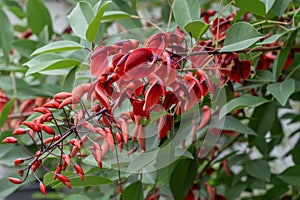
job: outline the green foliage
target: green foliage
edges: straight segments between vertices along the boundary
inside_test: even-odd
[[[224,45],[221,50],[221,52],[228,51],[230,52],[235,51],[241,50],[249,47],[254,44],[264,36],[256,30],[251,24],[244,22],[239,22],[234,24],[233,24],[228,31],[228,36],[225,38]]]

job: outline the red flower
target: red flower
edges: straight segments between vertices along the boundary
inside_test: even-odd
[[[235,65],[234,65],[230,71],[229,70],[228,77],[232,80],[238,82],[242,82],[242,81],[247,79],[250,75],[251,64],[250,61],[246,60],[247,61],[234,60]]]

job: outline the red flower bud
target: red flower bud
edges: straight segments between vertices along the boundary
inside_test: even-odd
[[[17,178],[9,177],[8,180],[12,183],[17,184],[21,184],[23,181],[22,180]]]
[[[58,109],[60,104],[59,102],[55,100],[52,100],[48,102],[43,105],[43,107],[49,108],[53,108]]]
[[[122,143],[123,141],[122,134],[121,136],[120,132],[117,132],[116,135],[116,139],[118,143]]]
[[[26,126],[35,132],[40,132],[41,130],[40,126],[37,124],[27,121],[21,123]]]
[[[67,164],[69,166],[70,166],[70,162],[71,162],[69,155],[64,154],[62,157]]]
[[[11,133],[14,135],[21,135],[26,133],[26,130],[22,128],[19,128],[13,131],[15,132]]]
[[[42,125],[42,127],[43,131],[44,131],[49,134],[52,135],[56,134],[55,133],[55,132],[51,127],[46,125]]]
[[[43,113],[41,114],[51,113],[51,112],[48,108],[44,107],[36,107],[38,108],[33,108],[33,111]]]
[[[81,147],[81,143],[76,139],[74,138],[70,140],[70,144],[77,147],[79,150]]]
[[[67,92],[59,92],[61,93],[57,93],[54,97],[55,101],[57,99],[65,99],[69,97],[72,97],[72,94]]]
[[[46,188],[43,182],[40,182],[39,187],[41,192],[45,197],[46,195]]]
[[[64,108],[62,107],[69,105],[70,103],[71,105],[73,101],[73,97],[69,97],[67,98],[60,103],[59,108],[59,109]]]
[[[84,174],[83,170],[80,165],[76,164],[74,164],[74,168],[79,176],[80,176],[80,178],[83,182],[84,178]]]
[[[61,137],[58,135],[53,136],[55,137],[46,138],[43,142],[44,146],[46,144],[52,143],[51,142],[59,140]]]
[[[41,151],[38,150],[36,153],[36,157],[40,157],[41,155]]]
[[[56,168],[55,174],[54,177],[54,181],[56,179],[56,175],[61,173],[62,169],[62,165],[59,163]]]
[[[42,161],[40,158],[39,160],[37,160],[32,164],[31,168],[33,172],[35,172],[37,168],[41,165]]]
[[[24,170],[18,170],[18,175],[22,177],[24,173]]]
[[[24,161],[24,159],[22,158],[18,158],[20,159],[16,159],[14,162],[14,166],[17,166],[23,163]]]
[[[70,189],[71,189],[70,180],[65,176],[61,174],[56,174],[56,176],[59,180],[60,181],[64,184]]]
[[[6,143],[15,144],[19,141],[15,138],[13,137],[7,137],[1,141],[3,142],[1,143]]]

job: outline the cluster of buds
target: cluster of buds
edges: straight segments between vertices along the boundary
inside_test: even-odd
[[[2,143],[17,144],[23,147],[30,157],[25,158],[19,158],[14,161],[14,165],[17,166],[27,163],[26,167],[17,171],[19,176],[24,178],[20,178],[8,177],[9,181],[15,184],[21,184],[26,180],[30,171],[40,183],[40,189],[42,194],[46,195],[46,188],[44,184],[35,173],[37,169],[42,168],[51,173],[53,172],[43,165],[43,159],[47,158],[50,155],[60,158],[60,161],[54,174],[54,179],[57,179],[71,189],[71,185],[69,179],[64,175],[60,173],[66,170],[67,167],[73,164],[75,172],[79,175],[80,179],[84,180],[84,173],[80,165],[76,163],[72,163],[71,159],[78,155],[81,156],[80,150],[84,140],[86,140],[87,136],[80,137],[77,131],[77,127],[72,124],[67,113],[69,105],[74,105],[79,103],[79,98],[71,93],[62,92],[55,95],[53,99],[39,107],[32,109],[36,112],[41,114],[31,121],[24,121],[21,126],[13,131],[13,136],[7,137],[2,140]],[[37,149],[35,153],[27,149],[19,140],[26,139],[26,136],[30,138]],[[65,115],[64,120],[57,119],[54,114],[56,112],[61,112]],[[70,146],[70,153],[65,153],[68,145]],[[57,149],[60,153],[59,154],[55,153]]]

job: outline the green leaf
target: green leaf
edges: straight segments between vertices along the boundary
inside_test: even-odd
[[[130,163],[127,169],[127,172],[132,173],[137,173],[142,172],[143,169],[150,164],[156,159],[157,151],[150,151],[146,152],[143,153],[138,156],[131,162]]]
[[[198,20],[195,20],[197,21],[193,21],[188,23],[184,26],[184,28],[186,31],[188,33],[196,40],[198,41],[201,37],[208,29],[210,26],[210,25],[205,23]]]
[[[8,56],[11,49],[11,42],[13,41],[14,37],[13,27],[12,26],[8,18],[2,9],[0,7],[0,23],[2,28],[0,28],[0,47],[2,48],[5,60],[8,61]]]
[[[276,34],[275,34],[269,37],[263,41],[258,43],[257,44],[257,45],[261,45],[270,44],[276,41],[285,34],[288,32],[284,32],[286,33]]]
[[[265,5],[265,9],[267,14],[272,7],[275,2],[275,0],[263,0],[262,1]]]
[[[67,200],[91,200],[88,196],[80,194],[74,194],[70,195],[67,197],[63,199]]]
[[[272,8],[272,10],[275,14],[277,17],[281,17],[283,13],[284,13],[287,8],[289,4],[289,1],[287,0],[276,0]]]
[[[226,114],[236,109],[240,109],[246,107],[256,107],[263,104],[268,102],[268,100],[262,97],[252,96],[244,96],[240,97],[233,99],[227,103],[221,108],[219,116],[219,119],[223,118]]]
[[[270,167],[267,161],[265,160],[251,160],[251,161],[244,163],[244,167],[247,173],[252,176],[260,180],[268,182],[269,181],[270,181],[271,176]]]
[[[62,56],[54,54],[49,53],[47,54],[42,54],[35,57],[28,62],[24,63],[24,66],[28,66],[29,68],[25,75],[27,76],[34,73],[44,70],[50,70],[66,68],[72,67],[76,65],[80,64],[79,61],[75,60],[67,59]]]
[[[184,198],[192,185],[197,174],[198,162],[197,156],[196,153],[196,148],[192,145],[189,150],[193,155],[195,159],[183,159],[179,160],[177,165],[172,173],[169,184],[170,184],[170,188],[175,199],[184,199]]]
[[[200,16],[200,6],[199,1],[191,0],[175,0],[174,2],[173,13],[175,20],[180,28],[184,30],[184,26],[190,22],[195,20],[199,20]]]
[[[272,102],[264,104],[255,108],[253,113],[250,119],[250,122],[248,126],[254,130],[258,135],[259,136],[253,137],[249,137],[250,148],[251,147],[256,146],[262,154],[266,157],[268,157],[270,149],[265,139],[267,132],[271,130],[275,121],[275,117],[277,112],[277,106],[275,101],[272,101]]]
[[[246,49],[255,43],[262,38],[263,38],[263,35],[256,30],[252,25],[246,22],[239,22],[232,25],[227,32],[223,48],[219,51],[223,52],[230,51],[230,52],[235,51]]]
[[[141,181],[136,181],[138,182],[135,182],[131,184],[124,189],[122,193],[122,198],[120,199],[125,200],[143,200],[144,198],[143,194],[143,190]]]
[[[299,187],[300,187],[300,172],[299,174],[300,169],[300,165],[295,165],[293,166],[288,168],[279,175],[278,178],[279,178],[286,183],[289,184]]]
[[[39,35],[40,33],[46,25],[48,28],[49,34],[49,38],[53,35],[53,31],[51,17],[48,10],[41,0],[28,0],[27,3],[27,18],[28,24],[34,34]]]
[[[231,116],[226,116],[224,124],[220,123],[216,123],[212,124],[212,127],[217,128],[222,130],[222,129],[226,130],[233,131],[248,135],[257,135],[255,131],[252,130],[252,129],[240,122],[241,121]]]
[[[64,81],[63,87],[63,91],[69,92],[73,92],[72,91],[74,87],[76,76],[76,74],[77,66],[76,66],[72,68],[69,72]]]
[[[66,40],[62,41],[58,41],[52,42],[34,51],[31,56],[32,56],[45,53],[54,52],[60,52],[74,50],[82,49],[85,47],[80,44],[76,42],[71,41],[67,41]]]
[[[280,184],[281,185],[275,185],[272,189],[268,190],[266,194],[264,195],[263,199],[277,199],[277,198],[282,196],[289,190],[288,185],[284,185]]]
[[[226,192],[226,196],[228,199],[229,200],[237,199],[239,198],[241,193],[247,188],[247,183],[240,182],[236,184],[235,184],[227,189]]]
[[[300,9],[299,7],[293,16],[293,26],[297,27],[295,26],[297,26],[300,19]]]
[[[271,93],[277,100],[282,106],[285,106],[291,94],[292,95],[295,91],[295,81],[291,79],[278,83],[274,83],[267,86],[267,91]]]
[[[100,27],[101,22],[104,12],[108,6],[108,5],[112,3],[111,1],[107,1],[102,5],[101,5],[100,9],[99,9],[97,14],[96,15],[92,20],[87,29],[86,33],[86,37],[89,42],[94,42],[97,33]]]
[[[264,17],[266,12],[265,13],[265,9],[266,11],[264,3],[260,0],[253,0],[249,1],[243,0],[236,0],[235,6],[239,7],[241,9],[254,14],[259,16]]]
[[[106,178],[99,176],[84,176],[84,181],[80,181],[82,180],[78,177],[74,178],[69,178],[70,182],[72,187],[83,187],[96,186],[110,184],[114,183],[110,180]],[[62,183],[60,182],[52,187],[55,189],[56,188],[61,188],[66,186]]]
[[[273,75],[270,71],[266,70],[257,70],[255,75],[257,79],[255,79],[255,81],[266,82],[274,82],[275,80]],[[252,78],[251,82],[253,80]]]
[[[21,54],[27,58],[30,57],[30,56],[34,50],[35,50],[37,46],[37,42],[31,40],[25,39],[21,40],[15,40],[12,44],[13,47]]]
[[[298,140],[298,141],[294,147],[291,151],[292,159],[293,157],[293,162],[296,164],[300,164],[300,153],[299,155],[300,147],[300,140]]]
[[[42,30],[38,36],[38,43],[37,47],[40,47],[45,45],[49,43],[49,35],[48,26],[45,26]]]
[[[111,21],[123,19],[129,18],[131,17],[130,14],[127,13],[122,11],[105,11],[102,18],[102,21]]]
[[[3,109],[0,116],[0,127],[3,127],[6,121],[11,110],[13,106],[13,104],[16,99],[17,98],[14,98],[12,99],[8,102],[7,102],[3,108]]]
[[[273,65],[273,74],[276,80],[278,79],[283,68],[287,59],[288,55],[290,52],[290,48],[283,48],[279,53],[276,58]]]
[[[136,10],[137,1],[139,0],[130,0],[131,6],[133,10]]]
[[[73,32],[78,36],[85,39],[86,37],[86,31],[90,22],[93,18],[95,14],[92,7],[88,2],[80,1],[71,12],[68,17],[69,17],[71,27]]]

